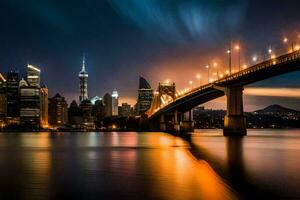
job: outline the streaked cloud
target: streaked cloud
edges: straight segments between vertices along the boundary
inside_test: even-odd
[[[123,16],[126,20],[135,24],[140,28],[148,35],[152,37],[158,37],[166,41],[177,42],[186,42],[215,41],[219,38],[224,37],[224,33],[230,33],[236,30],[238,26],[243,20],[247,6],[247,0],[241,0],[229,1],[213,0],[209,1],[205,0],[166,0],[162,1],[158,0],[110,0],[109,2],[119,15]]]

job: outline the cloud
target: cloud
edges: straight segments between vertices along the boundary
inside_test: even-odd
[[[227,2],[216,0],[207,1],[203,0],[166,0],[162,1],[156,0],[110,0],[108,1],[118,14],[128,21],[135,24],[149,36],[159,38],[171,42],[181,42],[188,43],[201,41],[214,40],[219,37],[224,37],[224,30],[228,33],[233,32],[243,20],[247,6],[247,2],[244,0],[238,0]]]

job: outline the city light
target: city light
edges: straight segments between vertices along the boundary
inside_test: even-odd
[[[270,47],[268,50],[269,55],[270,54],[272,53],[272,49]]]
[[[240,46],[238,45],[236,45],[235,48],[236,50],[240,50]]]
[[[197,79],[200,79],[201,77],[200,73],[199,75],[198,73],[196,76]]]
[[[243,69],[246,69],[248,67],[245,63],[243,66]]]
[[[253,62],[256,62],[258,58],[256,57],[258,56],[253,56],[252,58]]]
[[[288,42],[288,38],[286,37],[284,37],[283,42],[286,43]]]

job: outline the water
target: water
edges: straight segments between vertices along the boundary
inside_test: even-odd
[[[298,188],[300,181],[300,130],[276,131],[272,130],[256,131],[249,131],[249,136],[242,139],[233,139],[221,137],[221,130],[201,130],[192,136],[189,143],[177,137],[162,133],[4,133],[0,133],[0,199],[173,199],[237,199],[242,198],[249,199],[261,197],[284,198],[300,198],[300,192]]]

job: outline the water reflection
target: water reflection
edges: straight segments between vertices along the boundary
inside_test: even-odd
[[[176,199],[235,199],[235,194],[231,188],[225,184],[206,161],[197,159],[190,153],[188,144],[180,138],[161,133],[117,133],[40,133],[0,134],[0,199]]]
[[[299,159],[295,159],[300,153],[300,130],[265,130],[261,131],[253,130],[249,131],[247,137],[241,138],[222,137],[221,130],[201,130],[200,134],[194,134],[191,144],[193,153],[197,158],[207,160],[212,167],[244,198],[248,199],[269,198],[300,198],[300,192],[297,188],[300,183],[300,163]]]

